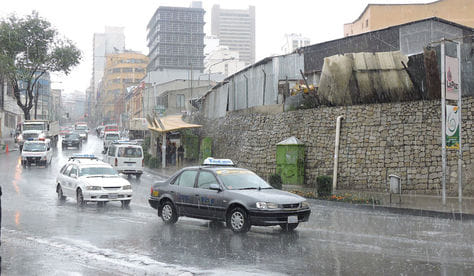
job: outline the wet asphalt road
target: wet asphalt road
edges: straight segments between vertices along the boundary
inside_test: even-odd
[[[300,225],[294,233],[282,233],[278,227],[254,227],[246,235],[235,235],[222,224],[180,217],[176,225],[169,226],[163,224],[147,201],[151,183],[162,178],[149,171],[139,180],[130,178],[135,193],[130,209],[122,209],[119,203],[108,203],[104,208],[90,203],[83,209],[77,209],[75,200],[70,198],[62,205],[56,200],[55,179],[61,166],[66,162],[68,156],[78,151],[57,149],[49,168],[35,167],[23,169],[20,164],[18,151],[0,155],[0,176],[3,193],[2,199],[3,217],[2,221],[1,270],[4,275],[155,275],[191,275],[195,274],[212,275],[276,275],[281,274],[304,275],[408,275],[412,274],[441,275],[474,275],[474,222],[399,215],[353,208],[337,205],[322,205],[312,200],[312,215],[309,222]],[[100,155],[102,148],[101,140],[91,135],[80,151]]]

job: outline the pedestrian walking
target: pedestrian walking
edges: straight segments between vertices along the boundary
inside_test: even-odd
[[[182,144],[181,143],[177,150],[178,156],[178,166],[182,167],[184,164],[184,148]]]
[[[172,143],[171,148],[171,165],[175,166],[176,164],[176,143]]]

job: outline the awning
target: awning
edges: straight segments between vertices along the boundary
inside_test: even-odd
[[[152,117],[147,117],[148,123],[148,129],[154,131],[162,133],[179,130],[181,129],[196,128],[202,127],[202,125],[193,124],[187,123],[182,120],[182,115],[173,115],[164,117],[156,118],[158,117],[150,118]]]

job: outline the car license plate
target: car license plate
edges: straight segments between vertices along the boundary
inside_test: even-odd
[[[296,216],[289,216],[288,219],[288,223],[298,223],[298,217]]]
[[[109,194],[109,198],[111,199],[115,199],[118,198],[118,194]]]

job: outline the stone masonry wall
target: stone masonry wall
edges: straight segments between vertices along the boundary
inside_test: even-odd
[[[213,138],[213,156],[217,158],[231,158],[240,166],[252,169],[265,179],[276,170],[276,144],[291,136],[295,136],[306,144],[305,183],[314,183],[319,175],[332,175],[335,137],[336,119],[340,114],[344,116],[341,127],[338,181],[338,189],[383,192],[388,191],[387,176],[393,173],[401,176],[403,193],[441,194],[441,142],[440,101],[415,101],[410,102],[337,107],[326,107],[273,114],[247,114],[243,112],[229,113],[226,117],[203,122],[202,135]],[[474,195],[474,151],[473,136],[474,98],[464,98],[462,113],[462,140],[464,152],[463,157],[463,188],[465,196]],[[448,195],[457,195],[457,151],[448,150],[447,190]]]

